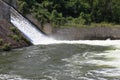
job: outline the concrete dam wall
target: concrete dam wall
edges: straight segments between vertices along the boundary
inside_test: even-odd
[[[55,29],[52,35],[57,39],[60,40],[58,39],[67,40],[80,40],[78,39],[83,40],[103,40],[110,39],[115,40],[116,39],[120,39],[120,27],[96,27],[88,28],[90,27],[86,28],[76,28],[72,27],[74,28],[59,29]]]

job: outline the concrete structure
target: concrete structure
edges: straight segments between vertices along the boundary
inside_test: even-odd
[[[10,8],[7,4],[6,6],[6,3],[2,2],[5,1],[6,2],[10,5],[16,8],[17,8],[17,4],[16,0],[2,0],[4,1],[1,0],[0,1],[0,20],[4,19],[8,21],[10,21]]]
[[[17,0],[2,0],[8,3],[10,5],[16,8],[17,8]]]
[[[10,19],[10,7],[7,5],[1,0],[0,1],[0,20],[4,19],[9,21]]]

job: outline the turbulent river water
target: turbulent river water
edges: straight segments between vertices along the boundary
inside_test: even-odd
[[[116,40],[112,41],[113,40],[99,41],[82,40],[78,41],[59,41],[52,38],[50,38],[46,36],[36,28],[36,26],[31,23],[28,19],[24,17],[15,9],[11,6],[10,5],[11,19],[11,23],[22,32],[27,39],[36,46],[32,46],[24,48],[19,49],[15,49],[9,52],[0,52],[0,80],[120,80],[120,40]],[[10,6],[7,4],[6,4],[6,5]]]
[[[43,45],[43,44],[35,46],[32,46],[20,49],[15,49],[9,52],[0,52],[0,80],[120,80],[120,50],[119,41],[114,41],[108,40],[106,41],[78,41],[81,43],[75,42],[60,42],[56,44]]]

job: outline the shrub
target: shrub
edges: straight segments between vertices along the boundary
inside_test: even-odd
[[[3,39],[0,39],[0,45],[4,44],[3,43]]]
[[[20,41],[20,37],[17,35],[10,35],[11,38],[17,41]]]
[[[10,30],[14,33],[19,35],[19,33],[18,29],[14,27],[10,27]]]
[[[26,2],[23,0],[19,0],[18,3],[18,10],[22,13],[26,15],[29,11],[27,2]]]
[[[2,47],[2,50],[6,51],[10,51],[11,49],[11,47],[9,43],[5,43]]]
[[[21,35],[21,39],[26,42],[26,43],[30,45],[31,43],[31,42],[22,36]]]

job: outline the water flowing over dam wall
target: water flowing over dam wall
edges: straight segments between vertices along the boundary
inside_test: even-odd
[[[38,44],[42,42],[41,41],[50,39],[42,33],[38,28],[37,30],[37,27],[30,22],[30,21],[25,18],[17,11],[12,7],[10,7],[11,14],[10,18],[11,16],[11,23],[15,24],[13,25],[15,26],[23,33],[30,42],[34,44]]]

